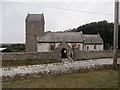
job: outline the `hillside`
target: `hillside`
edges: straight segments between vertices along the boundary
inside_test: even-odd
[[[106,50],[111,49],[112,49],[113,45],[113,38],[114,24],[112,23],[110,23],[104,20],[105,21],[94,22],[80,26],[76,28],[67,30],[65,31],[72,32],[78,32],[82,31],[84,35],[85,34],[95,34],[99,33],[103,39],[104,43],[104,49],[108,49]],[[120,48],[120,36],[119,37],[119,50]],[[119,32],[120,30],[120,24],[119,26]],[[119,34],[120,35],[120,31]]]

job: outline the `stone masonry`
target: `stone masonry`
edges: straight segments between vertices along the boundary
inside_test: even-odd
[[[26,52],[37,52],[37,37],[42,36],[44,33],[44,18],[43,14],[28,14],[27,18],[26,19]],[[35,17],[32,17],[33,16]]]
[[[73,59],[76,60],[85,59],[89,59],[102,58],[110,58],[111,57],[112,59],[113,55],[113,51],[111,50],[112,51],[107,50],[97,51],[81,51],[77,49],[75,49],[74,52]],[[120,50],[118,53],[118,57],[120,57]]]
[[[37,59],[60,59],[59,53],[58,55],[56,52],[36,52],[32,53],[28,52],[30,53],[26,52],[21,52],[17,53],[1,53],[2,55],[2,60],[24,60]]]
[[[28,52],[30,53],[26,52],[22,52],[10,53],[0,53],[0,56],[2,56],[2,60],[21,60],[36,59],[61,59],[61,53],[58,51],[53,51],[51,52],[36,52],[32,53]],[[113,57],[113,53],[114,52],[105,50],[103,51],[81,51],[75,50],[73,54],[72,60],[73,58],[75,60],[86,59],[101,58],[108,58]],[[119,50],[118,57],[120,57],[120,52]]]

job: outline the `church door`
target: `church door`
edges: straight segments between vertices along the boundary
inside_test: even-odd
[[[61,51],[61,57],[63,58],[67,58],[67,51],[64,47]]]

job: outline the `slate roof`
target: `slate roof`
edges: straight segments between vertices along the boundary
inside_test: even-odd
[[[43,14],[28,14],[28,15],[26,19],[26,20],[33,21],[39,21],[43,19]]]
[[[92,43],[103,43],[103,41],[101,37],[99,37],[101,36],[97,34],[95,35],[89,34],[91,35],[87,34],[89,35],[85,35],[79,32],[46,32],[43,36],[39,37],[38,38],[38,42],[68,42],[75,43],[79,42]]]
[[[91,35],[87,34],[83,34],[83,36],[85,43],[103,43],[103,41],[99,34],[94,35],[90,34]]]
[[[48,32],[44,34],[44,36],[38,38],[38,42],[83,42],[82,34],[78,32]]]

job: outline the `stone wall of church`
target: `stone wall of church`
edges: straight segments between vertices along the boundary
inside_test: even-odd
[[[60,55],[56,52],[36,52],[32,53],[23,52],[19,53],[1,53],[2,57],[2,60],[24,60],[37,59],[59,59],[60,57]]]
[[[59,43],[38,43],[37,46],[37,52],[50,52],[51,51],[50,46],[51,44],[55,45],[55,47],[54,45],[55,49],[59,47],[57,46],[61,44]],[[72,48],[74,47],[72,46],[79,45],[79,50],[83,50],[83,43],[66,43]]]
[[[93,51],[104,50],[103,48],[103,44],[86,44],[84,48],[85,51]]]
[[[109,58],[113,57],[113,51],[106,50],[98,51],[80,51],[77,49],[74,50],[74,55],[73,56],[74,60],[88,59],[101,58]],[[120,57],[120,50],[118,53],[118,57]]]
[[[58,49],[58,51],[46,52],[32,52],[34,53],[23,52],[19,53],[21,52],[11,53],[0,53],[0,56],[2,56],[2,60],[22,60],[37,59],[61,59],[61,53]],[[74,60],[87,59],[102,58],[108,58],[113,57],[113,51],[106,51],[108,50],[100,51],[81,51],[77,49],[76,48],[73,52],[73,58]],[[120,57],[120,50],[118,53],[118,57]]]
[[[67,43],[72,49],[74,45],[74,47],[77,46],[79,47],[79,50],[90,51],[96,51],[103,50],[103,44],[87,44],[83,45],[83,43]],[[59,45],[61,44],[59,43],[38,43],[37,46],[37,52],[47,52],[51,51],[50,45],[53,44],[55,48],[55,50],[58,46]]]
[[[50,44],[48,43],[38,43],[37,46],[38,44],[37,51],[38,52],[47,52],[51,51],[50,48]]]

